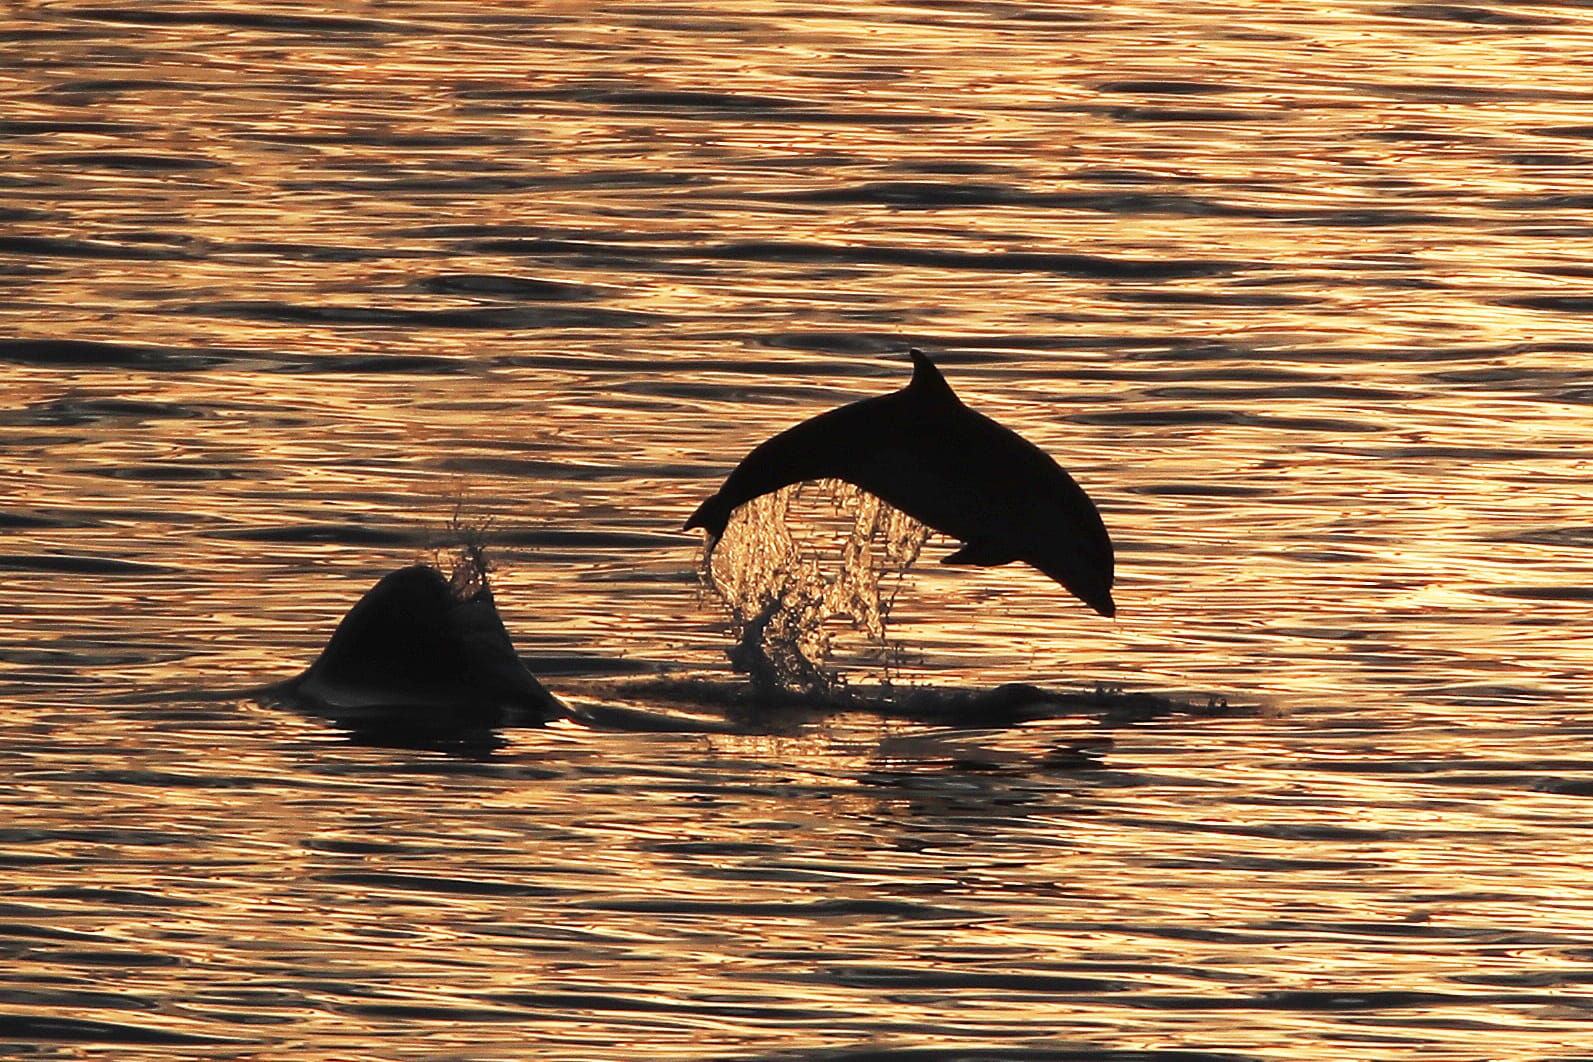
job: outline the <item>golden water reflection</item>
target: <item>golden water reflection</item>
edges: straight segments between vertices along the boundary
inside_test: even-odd
[[[898,6],[438,4],[16,4],[0,17],[6,168],[0,179],[0,446],[9,490],[0,525],[8,623],[0,625],[7,991],[0,1044],[117,1057],[693,1057],[899,1046],[1052,1057],[1066,1050],[1182,1049],[1194,1058],[1542,1058],[1579,1043],[1587,1007],[1584,710],[1590,689],[1586,337],[1589,18],[1572,5],[1297,3]],[[1099,503],[1119,549],[1119,619],[1103,622],[1027,569],[945,570],[933,538],[896,599],[889,636],[909,648],[900,680],[955,689],[1019,682],[1222,696],[1246,709],[1115,726],[1087,717],[968,732],[845,716],[776,736],[525,731],[485,764],[350,744],[323,726],[235,696],[305,665],[348,605],[382,573],[428,553],[460,505],[497,535],[497,596],[509,630],[552,688],[573,696],[630,669],[726,670],[726,620],[700,588],[683,519],[751,445],[816,412],[902,384],[908,344],[933,350],[959,395],[1055,454]]]

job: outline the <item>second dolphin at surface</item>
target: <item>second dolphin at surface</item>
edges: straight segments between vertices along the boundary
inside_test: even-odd
[[[712,544],[722,535],[734,510],[748,501],[801,481],[838,478],[860,487],[926,525],[965,544],[941,563],[994,566],[1020,560],[1044,573],[1103,616],[1113,616],[1114,553],[1110,537],[1093,502],[1055,460],[1019,435],[963,404],[925,353],[912,349],[913,377],[907,388],[885,395],[858,401],[814,417],[780,433],[753,449],[734,469],[717,492],[701,504],[684,526],[705,528]]]

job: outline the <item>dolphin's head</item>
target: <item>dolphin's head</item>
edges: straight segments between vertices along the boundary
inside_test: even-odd
[[[1107,618],[1115,618],[1116,608],[1109,588],[1098,590],[1092,598],[1083,600],[1100,615]]]
[[[1110,539],[1092,507],[1089,516],[1079,514],[1043,547],[1022,558],[1038,570],[1056,581],[1101,616],[1109,618],[1115,616],[1116,609],[1112,594],[1114,578],[1114,551]]]

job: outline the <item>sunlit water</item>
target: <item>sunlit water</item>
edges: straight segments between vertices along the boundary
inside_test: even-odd
[[[1593,1007],[1593,845],[1589,845],[1593,549],[1588,433],[1593,296],[1593,15],[1584,4],[1229,3],[720,5],[71,3],[18,0],[0,16],[1,609],[0,1048],[33,1057],[590,1059],[734,1057],[1046,1057],[1230,1059],[1547,1059],[1586,1055]],[[729,675],[730,623],[699,580],[700,540],[675,530],[750,446],[807,415],[905,383],[909,343],[931,350],[963,398],[1053,452],[1098,502],[1118,548],[1117,620],[1102,620],[1031,570],[938,567],[951,543],[932,537],[894,597],[895,680],[942,689],[1112,686],[1234,706],[1123,724],[1090,716],[963,730],[851,715],[736,735],[526,728],[485,762],[351,744],[334,729],[234,693],[300,671],[350,604],[383,573],[427,554],[459,508],[493,533],[498,603],[517,644],[550,687],[573,697],[655,671]]]

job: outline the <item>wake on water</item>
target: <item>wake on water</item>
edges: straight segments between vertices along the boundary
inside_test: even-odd
[[[992,727],[1065,716],[1088,716],[1105,723],[1124,724],[1198,707],[1151,694],[1103,690],[1051,691],[1020,682],[982,689],[899,686],[891,680],[906,654],[885,636],[893,602],[930,533],[923,525],[856,487],[832,482],[784,489],[743,506],[711,558],[702,560],[703,581],[729,608],[735,643],[730,659],[751,681],[727,683],[705,676],[662,674],[646,679],[563,680],[560,699],[544,689],[519,657],[492,599],[487,526],[470,524],[458,510],[430,562],[390,572],[352,606],[315,662],[296,678],[251,692],[258,699],[329,719],[362,740],[480,754],[501,746],[494,728],[564,720],[602,729],[713,733],[763,733],[798,729],[817,717],[857,712],[951,726]],[[874,684],[847,682],[840,676],[870,663],[880,677]],[[1205,711],[1229,711],[1213,699]]]
[[[728,708],[850,710],[943,723],[1002,723],[1078,713],[1123,724],[1176,711],[1225,714],[1232,711],[1225,700],[1213,697],[1203,706],[1156,695],[1105,689],[1051,690],[1014,682],[993,689],[903,688],[892,682],[908,655],[905,646],[886,637],[895,598],[931,533],[928,527],[860,488],[836,479],[794,485],[749,501],[735,512],[720,541],[698,561],[703,584],[728,609],[734,644],[729,654],[734,669],[748,676],[750,688],[741,690],[701,679],[662,678],[634,686],[659,701]],[[854,670],[872,665],[878,684],[849,684],[842,669]]]

